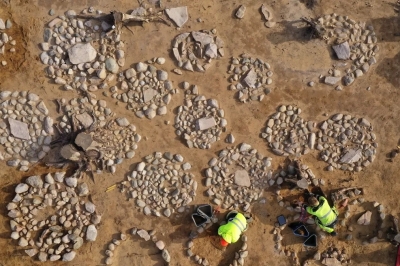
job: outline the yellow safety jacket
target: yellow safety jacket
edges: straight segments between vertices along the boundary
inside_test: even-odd
[[[218,235],[220,235],[226,242],[230,243],[234,243],[238,241],[242,233],[245,229],[247,225],[247,221],[243,214],[239,213],[230,221],[226,224],[219,227],[218,231]]]
[[[328,202],[326,198],[320,195],[319,200],[320,205],[316,207],[319,208],[315,211],[312,210],[316,208],[314,207],[309,206],[306,208],[307,212],[317,217],[321,224],[325,226],[332,224],[337,218],[337,214],[333,211]]]

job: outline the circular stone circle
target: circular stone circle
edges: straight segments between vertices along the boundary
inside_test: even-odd
[[[138,236],[145,241],[147,241],[151,240],[155,245],[161,252],[161,255],[164,260],[168,265],[171,261],[171,257],[168,251],[165,247],[166,247],[165,243],[157,238],[156,234],[156,230],[149,230],[149,231],[135,227],[130,230],[131,235],[134,236]],[[114,262],[113,257],[117,247],[121,245],[121,240],[122,242],[127,240],[127,236],[125,234],[121,233],[119,237],[119,241],[118,239],[114,239],[107,245],[107,249],[105,252],[106,257],[105,262],[106,265],[112,265]]]
[[[56,84],[62,85],[65,90],[95,91],[99,89],[108,87],[106,78],[118,73],[118,68],[125,65],[125,59],[124,44],[120,39],[120,33],[116,30],[110,34],[111,26],[105,21],[100,22],[98,19],[86,19],[77,17],[77,13],[73,10],[67,10],[64,15],[59,16],[50,21],[44,31],[44,42],[39,45],[42,51],[40,55],[41,62],[48,66],[45,71],[48,76],[53,79]],[[86,53],[80,52],[80,56],[76,55],[78,61],[73,63],[70,59],[72,48],[76,48],[82,44],[87,46],[80,48]],[[102,14],[102,11],[89,8],[82,11],[80,15],[96,16]],[[80,57],[84,55],[88,57],[86,62],[81,62]],[[87,85],[88,81],[91,85]]]
[[[252,148],[249,144],[243,143],[235,147],[230,147],[220,151],[217,158],[213,158],[208,162],[209,167],[205,171],[205,184],[208,189],[205,193],[208,197],[212,198],[212,203],[222,207],[224,209],[233,209],[237,210],[240,208],[244,211],[249,211],[251,203],[261,198],[263,193],[263,189],[268,186],[268,180],[272,178],[272,170],[269,169],[271,165],[272,158],[263,157],[257,150]]]
[[[50,148],[50,144],[54,133],[53,124],[53,119],[48,116],[49,112],[45,104],[36,94],[25,91],[2,91],[0,94],[1,107],[0,114],[0,142],[4,147],[4,153],[0,152],[0,160],[8,160],[6,165],[15,167],[19,166],[19,171],[27,171],[30,164],[35,163],[45,157]],[[19,125],[14,129],[10,127],[10,120],[15,125]]]
[[[126,192],[129,199],[133,199],[138,207],[142,210],[145,215],[152,215],[159,216],[163,215],[169,217],[175,212],[181,212],[185,211],[185,206],[194,200],[198,184],[193,175],[187,171],[191,169],[190,163],[184,161],[183,157],[179,154],[174,155],[169,152],[162,153],[156,152],[153,154],[146,156],[142,162],[136,164],[136,170],[132,171],[127,177],[127,181],[122,182],[121,192]]]
[[[344,73],[343,77],[340,68],[345,68],[348,64],[339,63],[335,64],[335,69],[330,71],[331,76],[342,80],[344,85],[347,86],[352,84],[356,78],[360,77],[367,73],[370,67],[376,63],[375,55],[379,50],[377,43],[378,39],[374,31],[373,26],[366,26],[366,22],[357,22],[347,16],[342,16],[334,13],[321,16],[321,17],[314,21],[321,30],[321,38],[325,40],[329,44],[335,45],[348,43],[348,48],[349,54],[348,58],[341,58],[339,59],[351,60],[351,65],[349,68],[342,70]]]
[[[329,164],[329,168],[335,168],[350,171],[361,171],[363,167],[367,167],[375,159],[376,149],[378,145],[376,141],[376,136],[373,132],[373,127],[367,119],[363,118],[359,118],[349,115],[339,113],[334,115],[329,119],[320,124],[320,130],[317,134],[317,149],[321,151],[320,156],[322,160]]]
[[[53,174],[49,173],[42,176],[32,176],[27,178],[24,183],[18,184],[15,189],[16,194],[13,200],[7,205],[8,215],[11,219],[10,223],[12,231],[11,238],[18,240],[18,245],[22,247],[30,247],[25,252],[31,257],[38,255],[38,260],[43,261],[49,260],[52,261],[58,260],[69,261],[75,258],[76,252],[82,245],[85,239],[88,241],[95,241],[97,234],[96,224],[100,223],[101,216],[96,214],[95,204],[83,198],[89,194],[89,190],[86,183],[79,183],[76,177],[65,177],[65,172],[58,172]]]
[[[217,100],[213,99],[206,99],[204,95],[199,95],[197,86],[195,85],[185,91],[185,96],[184,105],[178,107],[178,113],[175,119],[176,134],[184,140],[189,148],[193,148],[207,149],[211,148],[211,144],[219,140],[219,137],[224,129],[226,128],[227,122],[224,116],[224,110],[220,108]]]
[[[230,85],[229,89],[234,91],[238,91],[238,100],[245,103],[251,101],[262,101],[265,95],[270,94],[270,88],[266,87],[272,83],[272,78],[273,73],[269,64],[261,59],[257,58],[253,58],[246,54],[243,54],[236,58],[234,57],[231,58],[231,64],[228,70],[228,74],[232,74],[227,80],[233,85]]]
[[[311,121],[307,121],[300,117],[301,109],[295,106],[289,105],[281,105],[277,110],[267,121],[266,126],[260,136],[268,141],[268,145],[276,155],[283,156],[288,156],[292,154],[298,155],[307,154],[313,146],[309,138],[316,130],[315,127],[317,124]]]
[[[110,88],[111,96],[126,104],[128,109],[135,113],[137,117],[141,118],[145,117],[151,119],[158,115],[166,115],[167,111],[167,106],[171,100],[171,95],[175,93],[172,82],[168,80],[168,72],[156,68],[153,64],[154,62],[151,60],[146,63],[140,62],[136,64],[135,68],[130,68],[123,72],[119,73],[118,81],[120,82],[118,86],[114,86]]]
[[[179,67],[185,70],[191,71],[204,72],[211,66],[211,61],[214,59],[218,59],[224,56],[224,42],[219,37],[215,35],[216,30],[203,30],[199,31],[187,32],[176,36],[172,42],[172,50],[174,57],[177,62]]]

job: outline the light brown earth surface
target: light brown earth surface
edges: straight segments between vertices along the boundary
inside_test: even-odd
[[[228,133],[233,133],[237,143],[246,142],[257,148],[265,156],[273,157],[273,169],[283,164],[284,158],[273,155],[259,136],[268,116],[281,104],[295,104],[303,110],[303,118],[318,121],[325,120],[324,112],[330,115],[341,112],[367,118],[373,124],[379,146],[375,161],[360,173],[350,173],[337,170],[333,172],[324,171],[325,166],[315,151],[303,157],[304,161],[316,175],[328,181],[324,188],[326,192],[347,186],[360,186],[365,189],[367,201],[378,201],[385,206],[387,214],[399,215],[398,198],[400,187],[398,175],[400,168],[396,160],[392,164],[386,160],[387,153],[397,146],[400,132],[399,118],[400,54],[400,18],[394,10],[395,1],[349,1],[345,0],[329,1],[319,0],[312,10],[306,4],[310,1],[286,0],[272,1],[244,0],[240,2],[231,0],[161,0],[165,7],[188,5],[190,20],[179,30],[157,22],[131,26],[133,33],[124,28],[122,38],[126,42],[127,68],[134,63],[160,56],[167,58],[167,63],[163,67],[169,71],[176,67],[171,57],[170,47],[172,39],[181,32],[216,28],[220,37],[226,42],[225,57],[215,62],[205,74],[184,72],[181,77],[170,72],[170,78],[177,87],[183,80],[198,85],[202,94],[217,99],[225,112],[228,123],[226,132],[221,135],[221,139],[208,150],[189,149],[177,139],[173,126],[175,108],[183,103],[183,93],[174,95],[167,115],[150,120],[138,118],[121,105],[97,92],[98,98],[107,100],[118,116],[127,116],[143,137],[135,157],[121,164],[114,175],[109,174],[95,175],[95,184],[88,178],[93,201],[103,216],[97,239],[94,243],[85,243],[79,250],[75,260],[69,263],[56,262],[55,265],[104,265],[104,253],[106,245],[118,232],[124,232],[133,227],[148,229],[157,229],[160,239],[165,241],[172,257],[171,265],[195,265],[185,255],[184,247],[193,226],[189,215],[166,218],[145,217],[134,208],[134,203],[126,200],[125,195],[115,190],[105,193],[106,188],[124,179],[126,174],[143,157],[156,151],[179,153],[193,166],[191,170],[200,184],[202,180],[202,169],[206,168],[208,160],[227,145],[223,140]],[[93,6],[106,12],[112,10],[126,11],[138,7],[137,1],[74,0],[66,1],[36,0],[0,1],[0,17],[4,19],[11,18],[13,23],[12,36],[18,41],[17,52],[5,67],[0,67],[0,90],[28,90],[36,93],[44,99],[54,118],[57,114],[54,99],[62,97],[68,99],[78,96],[73,92],[62,91],[44,75],[44,68],[39,59],[38,43],[42,42],[44,24],[50,20],[49,10],[54,9],[59,16],[69,9],[79,11],[88,6]],[[318,83],[319,75],[325,75],[333,63],[332,54],[323,41],[310,38],[298,19],[303,16],[315,17],[333,12],[372,24],[378,37],[380,49],[376,65],[364,76],[342,91],[335,91],[332,87]],[[227,68],[230,56],[238,56],[244,52],[263,59],[271,64],[274,73],[271,93],[261,102],[242,104],[237,102],[232,91],[227,90]],[[249,255],[244,265],[292,265],[288,257],[274,253],[272,230],[278,214],[291,215],[287,210],[279,207],[271,191],[266,190],[266,204],[255,203],[252,208],[255,219],[247,232]],[[37,166],[26,173],[18,172],[1,161],[0,168],[0,214],[0,266],[41,265],[36,261],[31,260],[10,237],[9,221],[5,207],[12,198],[15,185],[30,175],[56,170]],[[356,233],[374,235],[377,230],[373,213],[373,223],[366,227],[356,226],[355,219],[363,212],[361,206],[351,217],[356,229],[353,240],[349,242],[344,241],[347,229],[338,227],[338,237],[319,240],[319,251],[332,243],[339,247],[344,247],[351,256],[353,265],[395,265],[396,248],[383,240],[365,246],[361,244],[366,238]],[[148,243],[139,242],[129,239],[116,251],[114,265],[164,265],[160,253]],[[228,265],[241,243],[233,245],[224,252],[215,249],[211,244],[207,235],[194,240],[194,252],[209,259],[211,265]],[[315,253],[303,249],[299,239],[293,236],[289,229],[284,229],[283,247],[297,250],[303,260]],[[259,8],[263,2],[271,7],[277,26],[270,29],[264,27]],[[240,21],[232,15],[240,3],[247,6],[245,17]],[[207,203],[208,199],[202,194],[206,187],[199,185],[194,204]],[[315,87],[308,87],[307,82],[312,80],[317,83]],[[362,207],[371,209],[371,203],[365,203]],[[199,17],[204,22],[196,22]],[[169,126],[164,121],[172,121]]]

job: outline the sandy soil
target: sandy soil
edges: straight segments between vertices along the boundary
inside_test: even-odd
[[[186,148],[177,138],[172,125],[166,125],[165,121],[173,122],[175,108],[183,102],[183,93],[175,95],[168,108],[168,115],[151,120],[139,119],[113,100],[97,93],[98,98],[107,100],[118,116],[127,116],[144,138],[139,144],[137,155],[120,166],[115,174],[103,174],[95,177],[95,183],[88,179],[93,200],[103,216],[96,242],[83,245],[78,252],[78,256],[68,265],[104,265],[104,253],[106,245],[117,232],[124,232],[135,226],[147,229],[157,229],[160,238],[166,242],[172,256],[171,265],[191,265],[195,263],[184,256],[184,247],[192,226],[189,215],[176,216],[172,219],[147,217],[139,213],[117,189],[105,194],[105,188],[123,180],[127,172],[143,157],[155,151],[179,153],[193,165],[192,171],[200,184],[203,178],[201,172],[217,151],[227,146],[223,141],[227,133],[233,133],[237,143],[246,142],[257,148],[264,156],[273,156],[273,169],[283,164],[284,158],[278,158],[269,151],[266,144],[259,136],[267,118],[281,104],[293,104],[302,108],[304,119],[321,121],[326,118],[323,114],[345,113],[368,118],[374,126],[379,146],[376,160],[359,174],[339,171],[329,172],[324,171],[325,164],[318,159],[317,153],[310,153],[303,158],[316,175],[328,181],[323,190],[327,191],[350,186],[361,186],[365,188],[367,201],[378,201],[385,206],[388,214],[399,215],[397,194],[400,188],[397,177],[400,167],[396,160],[393,164],[387,161],[387,153],[397,146],[400,127],[398,122],[400,107],[398,102],[400,79],[400,38],[399,17],[393,8],[396,0],[386,1],[370,0],[371,8],[363,1],[320,1],[310,10],[307,0],[260,1],[256,0],[231,1],[225,0],[204,0],[200,1],[178,0],[163,0],[165,7],[185,5],[189,7],[190,21],[180,30],[158,23],[131,26],[133,33],[125,29],[122,38],[126,40],[127,68],[133,63],[159,56],[168,58],[165,69],[170,70],[176,67],[170,57],[170,42],[179,32],[216,28],[219,36],[226,42],[225,57],[215,62],[210,70],[203,74],[186,72],[181,76],[169,74],[176,87],[182,80],[198,85],[202,94],[218,100],[225,111],[228,122],[227,130],[210,150],[195,150]],[[12,0],[0,2],[0,17],[4,19],[11,18],[14,24],[12,35],[18,42],[17,52],[6,67],[0,67],[0,90],[30,90],[44,98],[53,116],[57,115],[54,99],[63,97],[67,99],[77,97],[76,93],[61,91],[44,76],[44,68],[38,58],[44,23],[50,20],[49,10],[54,9],[58,15],[69,9],[79,10],[92,5],[104,11],[116,10],[127,11],[138,6],[137,1],[93,1]],[[322,40],[312,40],[306,30],[298,27],[300,16],[317,16],[333,12],[371,23],[375,28],[381,50],[377,58],[378,62],[367,75],[356,81],[354,85],[339,91],[317,82],[320,74],[326,74],[333,63],[332,54]],[[235,100],[233,92],[227,90],[228,85],[226,72],[230,57],[244,52],[262,58],[270,63],[274,71],[272,91],[263,101],[241,104]],[[266,204],[257,203],[251,208],[256,220],[247,231],[249,255],[245,265],[292,265],[287,257],[274,253],[272,229],[278,214],[290,215],[287,210],[279,207],[271,191],[265,191]],[[5,162],[1,162],[0,179],[1,188],[0,193],[0,265],[40,265],[30,259],[10,238],[9,220],[6,214],[5,206],[12,197],[15,185],[29,175],[55,170],[38,166],[27,173],[21,173],[5,166]],[[339,247],[344,247],[352,255],[353,265],[394,265],[396,248],[383,240],[367,246],[360,245],[365,238],[354,233],[354,241],[345,242],[346,228],[339,228],[339,236],[318,242],[320,251],[332,243]],[[114,265],[164,265],[158,251],[147,243],[128,240],[117,251]],[[241,243],[232,246],[224,252],[215,249],[211,244],[207,235],[195,239],[195,253],[207,257],[212,265],[228,265]],[[288,248],[297,250],[303,259],[313,255],[314,251],[306,251],[289,230],[285,228],[283,244]],[[263,2],[272,8],[277,27],[269,29],[264,27],[259,8]],[[240,3],[247,6],[245,17],[240,21],[232,16]],[[370,226],[356,229],[361,235],[372,234],[377,230],[374,221]],[[204,186],[199,186],[195,204],[205,203],[209,200],[203,196]],[[370,208],[371,203],[364,203],[352,217],[353,223],[364,208]],[[307,82],[312,80],[318,83],[315,87],[308,87]],[[196,22],[199,17],[204,22]],[[67,264],[58,261],[57,265]]]

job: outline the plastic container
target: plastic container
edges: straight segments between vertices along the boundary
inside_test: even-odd
[[[304,242],[303,245],[307,247],[316,247],[317,245],[317,236],[314,234],[313,234],[307,238]]]
[[[213,210],[211,205],[207,204],[202,205],[198,206],[197,211],[198,214],[206,218],[212,218],[213,214]]]
[[[304,225],[301,225],[298,227],[294,230],[293,229],[293,233],[297,236],[305,237],[309,237],[309,233],[307,229]]]
[[[196,213],[193,213],[192,215],[192,219],[197,227],[201,226],[206,223],[208,219]]]
[[[277,217],[278,222],[280,226],[282,226],[286,224],[286,218],[282,215],[281,215]]]

